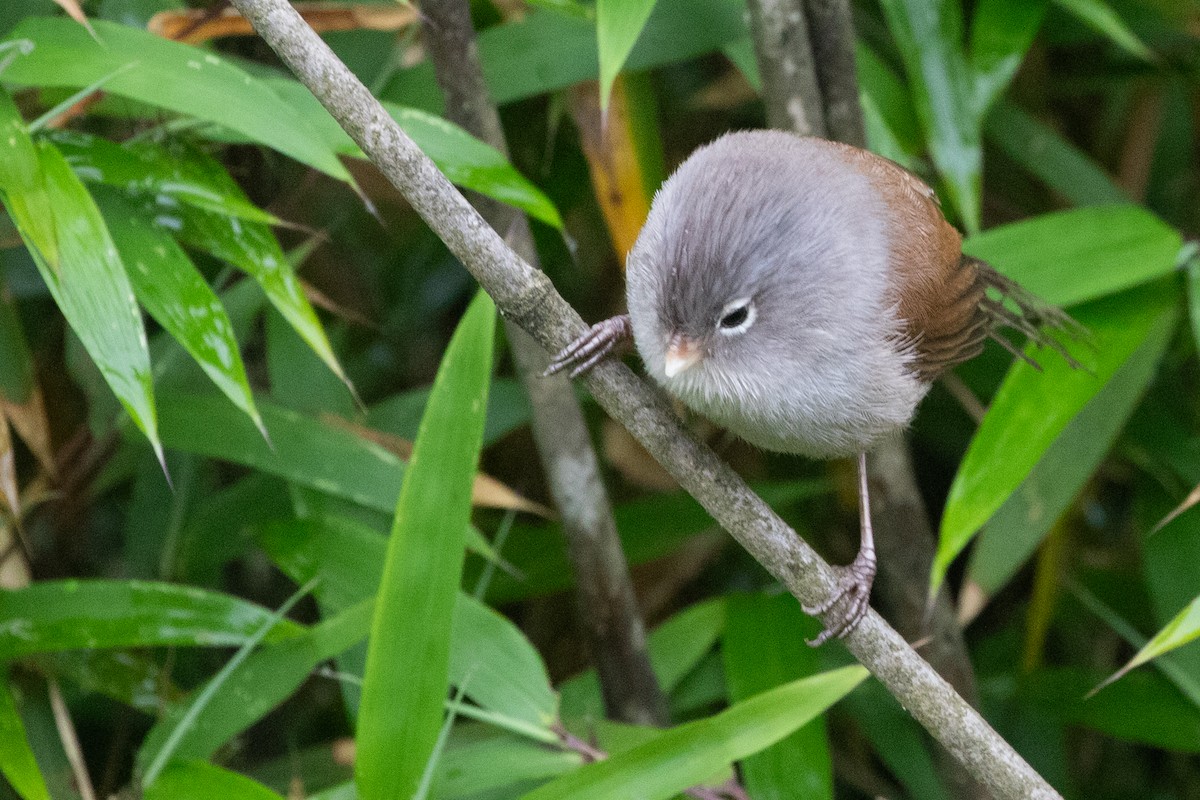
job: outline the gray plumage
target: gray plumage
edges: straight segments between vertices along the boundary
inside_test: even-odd
[[[848,157],[844,145],[772,131],[731,133],[694,152],[661,188],[627,264],[628,305],[635,343],[651,377],[690,407],[762,448],[817,457],[845,456],[868,450],[882,437],[907,425],[930,384],[911,369],[913,341],[906,337],[888,281],[890,214],[872,181]],[[701,356],[695,365],[668,378],[665,361],[671,336],[681,335],[698,345]],[[750,325],[735,333],[721,327],[721,318],[742,299],[749,300]]]

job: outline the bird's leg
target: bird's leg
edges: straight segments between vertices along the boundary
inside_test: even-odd
[[[841,638],[852,632],[867,612],[871,587],[876,574],[876,560],[869,501],[868,477],[865,451],[858,456],[859,501],[861,538],[859,551],[853,562],[847,566],[834,568],[839,572],[837,590],[831,598],[815,606],[803,606],[804,612],[814,616],[830,616],[824,620],[826,628],[814,639],[807,643],[815,647],[834,637]],[[828,613],[837,608],[837,613]]]
[[[567,369],[571,378],[584,374],[615,351],[619,355],[627,352],[633,340],[631,322],[628,314],[613,317],[593,325],[589,330],[555,355],[542,376],[546,377]]]

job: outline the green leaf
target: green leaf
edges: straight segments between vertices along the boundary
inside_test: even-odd
[[[1149,212],[1137,206],[1102,206],[1046,214],[1032,219],[998,227],[970,237],[964,243],[964,251],[988,262],[1038,296],[1054,305],[1069,306],[1133,287],[1175,271],[1181,240],[1178,233]]]
[[[281,796],[251,778],[201,761],[173,764],[162,773],[158,780],[145,789],[144,800],[211,800],[216,797],[225,800],[284,800]]]
[[[990,141],[1052,189],[1077,206],[1128,204],[1131,200],[1097,162],[1065,139],[1057,132],[1014,104],[1001,99],[988,116],[985,125],[985,133]]]
[[[10,298],[0,297],[0,395],[9,402],[24,403],[29,399],[35,386],[35,381],[33,356],[28,344],[15,302]]]
[[[1018,703],[1013,715],[1022,716],[1027,708],[1036,708],[1041,713],[1048,713],[1070,724],[1084,727],[1118,740],[1138,743],[1166,750],[1192,754],[1200,753],[1200,711],[1161,675],[1154,671],[1136,672],[1091,698],[1085,696],[1103,677],[1103,673],[1075,668],[1044,668],[1029,675],[1019,688]]]
[[[355,785],[369,798],[409,798],[419,789],[442,725],[442,709],[449,685],[451,622],[462,573],[464,530],[469,522],[471,490],[481,447],[491,369],[496,310],[487,295],[480,292],[460,323],[440,366],[399,497],[372,628],[358,722]]]
[[[12,787],[23,800],[50,800],[50,795],[27,737],[24,723],[17,708],[8,677],[8,666],[0,664],[0,772]]]
[[[607,109],[612,86],[647,22],[655,5],[655,0],[596,0],[596,28],[600,84],[600,103],[602,111]]]
[[[526,178],[497,150],[448,120],[419,109],[411,108],[385,101],[381,103],[387,112],[452,182],[523,210],[536,219],[561,229],[563,223],[555,206],[545,194]],[[354,158],[365,158],[364,154],[306,88],[296,81],[282,78],[265,79],[266,84],[293,108],[334,152]]]
[[[229,317],[217,296],[176,241],[157,227],[150,224],[112,191],[98,193],[97,199],[137,297],[150,315],[177,341],[182,345],[229,400],[262,430],[263,423],[255,404]]]
[[[512,22],[482,30],[478,38],[481,59],[491,95],[499,105],[561,89],[598,76],[598,50],[595,26],[585,19],[552,12],[536,11]],[[694,58],[718,49],[747,35],[744,3],[733,0],[660,0],[624,64],[628,71],[639,71]],[[441,99],[431,68],[426,64],[399,72],[381,93],[382,97],[435,112],[441,109]]]
[[[215,393],[203,394],[164,390],[159,399],[162,435],[167,446],[248,466],[380,511],[394,510],[405,470],[404,463],[392,453],[344,428],[268,403],[257,404],[271,442],[266,442],[248,418]]]
[[[349,387],[349,382],[330,344],[318,317],[306,297],[295,272],[270,228],[264,224],[230,217],[191,205],[181,205],[169,210],[151,202],[144,209],[157,225],[167,230],[184,244],[209,253],[231,264],[252,277],[260,286],[270,302],[338,378]]]
[[[1048,0],[983,0],[975,5],[972,19],[970,57],[971,67],[974,74],[974,106],[978,119],[982,119],[987,110],[1003,93],[1022,62],[1037,33],[1048,7]]]
[[[648,743],[569,773],[525,795],[522,800],[606,800],[617,797],[636,797],[640,800],[655,800],[668,798],[711,777],[725,765],[760,751],[783,738],[816,717],[860,683],[868,675],[864,668],[855,666],[836,670],[796,681],[758,695],[712,717],[683,725],[664,732]]]
[[[964,52],[961,11],[958,3],[951,0],[882,0],[882,8],[903,60],[918,117],[926,134],[934,163],[945,182],[948,198],[969,233],[980,229],[982,151],[979,118],[975,105],[975,89]]]
[[[1137,667],[1166,653],[1200,638],[1200,596],[1197,596],[1165,626],[1127,663],[1119,670],[1103,682],[1102,686],[1110,684]]]
[[[1014,494],[1073,420],[1110,382],[1121,367],[1144,345],[1160,354],[1177,321],[1178,294],[1168,282],[1102,299],[1075,310],[1076,318],[1090,330],[1095,342],[1094,362],[1090,370],[1074,369],[1055,354],[1041,353],[1042,373],[1021,360],[1016,362],[1001,385],[962,462],[950,490],[940,532],[939,543],[931,577],[931,588],[936,591],[952,559],[958,555],[978,530]],[[1142,374],[1132,387],[1136,396],[1150,375]],[[1158,357],[1151,357],[1145,365],[1151,371]]]
[[[0,160],[11,163],[0,171],[0,193],[55,301],[107,383],[161,458],[146,335],[130,283],[104,221],[92,198],[55,148],[44,141],[33,146],[23,128],[17,111],[9,97],[0,90],[0,131],[12,150]]]
[[[647,637],[647,648],[652,668],[662,690],[667,693],[674,691],[686,675],[694,669],[704,656],[712,650],[726,623],[726,602],[719,598],[697,603],[677,613],[654,629]],[[604,709],[598,675],[593,668],[559,685],[561,713],[564,718],[598,720],[604,718]]]
[[[38,582],[24,588],[0,593],[0,660],[8,660],[30,654],[63,650],[166,645],[215,647],[240,646],[272,616],[270,611],[234,597],[187,586],[139,581],[68,580]],[[285,620],[273,626],[269,641],[299,634],[300,627]]]
[[[804,613],[791,595],[733,595],[728,598],[728,619],[721,644],[730,702],[736,703],[792,680],[817,674],[821,661],[820,653],[804,643],[806,633],[816,636],[820,626]],[[770,747],[745,759],[740,769],[745,787],[752,797],[764,800],[816,800],[833,797],[833,777],[825,721],[818,717]]]
[[[514,624],[472,597],[460,592],[455,602],[450,635],[450,682],[464,687],[468,695],[484,708],[532,727],[543,727],[555,716],[557,701],[538,653]],[[260,535],[260,543],[279,567],[298,583],[319,578],[316,594],[325,606],[339,610],[376,596],[385,558],[385,538],[368,529],[328,518],[319,523],[301,520],[268,526]]]
[[[250,203],[242,191],[219,163],[196,148],[181,142],[165,144],[144,140],[136,140],[119,144],[100,137],[78,131],[58,130],[47,135],[85,183],[99,183],[120,189],[131,195],[150,197],[166,208],[183,203],[227,216],[268,224],[278,224],[278,218]]]
[[[1000,590],[1033,552],[1082,488],[1106,455],[1156,373],[1176,326],[1176,304],[1166,299],[1167,305],[1129,358],[1117,368],[1109,382],[1082,407],[1055,441],[1047,448],[1029,474],[988,521],[970,558],[967,577],[989,596]]]
[[[300,635],[263,647],[243,662],[224,680],[224,684],[192,720],[174,747],[174,760],[208,759],[220,747],[263,717],[294,692],[319,664],[338,655],[366,638],[373,609],[373,601],[363,601],[332,618],[312,627]],[[138,755],[138,762],[144,768],[151,755],[160,751],[172,732],[177,729],[193,702],[193,694],[160,710],[159,718],[146,737]]]
[[[80,88],[107,77],[103,91],[229,128],[340,180],[353,182],[348,172],[302,117],[260,80],[212,52],[161,38],[146,31],[97,19],[93,21],[98,40],[73,21],[63,18],[26,18],[10,33],[10,40],[25,39],[35,44],[32,53],[14,60],[3,76],[7,81],[30,86]]]
[[[1127,25],[1110,5],[1102,0],[1055,0],[1057,5],[1099,33],[1103,35],[1130,54],[1147,62],[1155,62],[1155,56],[1150,50]]]

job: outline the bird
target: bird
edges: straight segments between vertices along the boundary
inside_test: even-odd
[[[626,259],[626,313],[598,323],[552,358],[545,375],[565,371],[576,378],[604,359],[635,346],[650,378],[684,405],[759,448],[818,459],[857,458],[861,547],[851,564],[839,568],[835,593],[823,603],[803,608],[825,622],[812,646],[851,633],[866,613],[877,568],[867,480],[867,454],[885,438],[907,428],[934,380],[948,369],[979,354],[989,337],[1036,367],[1038,363],[997,332],[1000,327],[1013,328],[1040,345],[1048,345],[1077,367],[1063,340],[1081,335],[1079,324],[982,261],[963,253],[961,235],[944,217],[935,191],[916,175],[889,159],[847,144],[770,129],[730,132],[695,150],[657,190],[646,221]]]

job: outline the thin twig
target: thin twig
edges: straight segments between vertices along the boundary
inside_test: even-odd
[[[50,705],[63,748],[74,777],[76,786],[83,800],[96,800],[96,794],[92,784],[77,733],[56,677],[49,677],[48,684]]]
[[[489,293],[503,314],[528,331],[548,352],[560,349],[585,331],[586,326],[545,275],[520,259],[398,126],[366,88],[284,0],[232,0],[263,37]],[[833,570],[726,464],[686,431],[663,397],[645,384],[625,364],[608,362],[598,366],[584,381],[602,407],[624,425],[703,507],[803,603],[814,605],[828,599],[837,588]],[[905,708],[998,797],[1027,800],[1061,796],[873,610],[844,641],[848,649],[893,693]]]
[[[530,399],[534,439],[550,490],[558,508],[576,584],[576,616],[598,671],[607,714],[612,719],[643,725],[662,725],[668,722],[667,703],[649,662],[644,626],[596,455],[577,399],[567,379],[540,377],[550,360],[546,350],[510,321],[506,328],[517,367]],[[497,110],[488,93],[484,80],[467,0],[427,0],[421,6],[427,21],[423,37],[446,101],[447,117],[506,154],[507,146]],[[527,218],[515,210],[478,196],[472,198],[482,214],[531,266],[537,267],[537,255]]]

